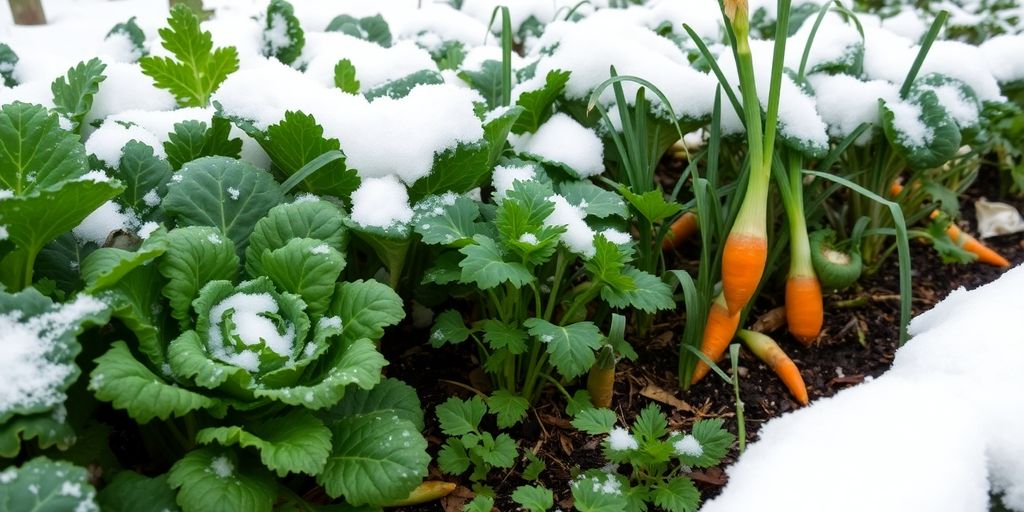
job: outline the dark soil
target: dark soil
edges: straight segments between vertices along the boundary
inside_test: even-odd
[[[855,288],[825,297],[826,322],[819,343],[807,349],[791,338],[781,322],[774,322],[774,336],[800,368],[812,401],[886,372],[897,348],[899,313],[898,267],[894,256],[876,275],[862,279]],[[676,374],[678,347],[684,319],[667,315],[660,317],[648,339],[631,339],[640,356],[636,363],[619,363],[613,406],[623,422],[631,422],[641,408],[655,400],[669,416],[671,428],[686,428],[695,420],[714,417],[723,418],[729,431],[737,432],[733,387],[712,374],[684,393],[679,390]],[[451,396],[469,397],[467,390],[445,381],[468,383],[475,381],[478,363],[469,351],[450,346],[436,351],[426,344],[428,332],[409,327],[384,339],[385,356],[392,363],[385,371],[416,387],[427,415],[427,435],[433,455],[444,441],[433,413],[435,407]],[[562,397],[549,394],[530,412],[528,420],[508,431],[519,443],[520,450],[532,450],[548,464],[539,482],[556,493],[556,502],[564,509],[572,505],[567,483],[578,471],[604,466],[599,439],[576,431],[569,424]],[[914,315],[929,309],[957,287],[974,288],[997,279],[1005,270],[980,264],[945,265],[927,244],[912,242],[913,304]],[[799,407],[773,373],[744,350],[740,358],[740,394],[745,406],[747,442],[756,441],[759,428],[770,419]],[[1009,202],[1024,211],[1024,199],[997,197],[998,177],[984,171],[967,195],[962,208],[965,232],[974,232],[973,200],[982,197]],[[441,502],[399,510],[422,512],[456,512],[473,496],[468,479],[452,478],[432,468],[431,477],[461,484],[454,494]],[[502,511],[516,509],[508,497],[516,487],[525,483],[519,475],[525,464],[520,461],[512,470],[495,470],[487,482],[499,495],[495,506]],[[728,479],[724,469],[736,459],[735,449],[720,466],[692,475],[706,499],[717,494]],[[985,240],[1015,265],[1024,263],[1024,233]],[[747,322],[781,316],[778,305],[762,297]]]

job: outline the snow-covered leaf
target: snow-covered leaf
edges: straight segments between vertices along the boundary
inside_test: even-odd
[[[243,510],[255,512],[271,512],[277,492],[276,484],[271,473],[260,464],[246,460],[231,450],[213,447],[196,449],[190,452],[172,466],[168,474],[168,485],[178,490],[177,503],[186,511],[215,510]]]
[[[262,276],[261,256],[265,250],[274,250],[285,246],[293,238],[303,238],[320,240],[343,254],[348,244],[348,230],[345,226],[345,216],[338,207],[326,201],[320,200],[307,201],[303,200],[274,206],[267,215],[256,223],[249,240],[250,244],[246,251],[246,271],[250,277]]]
[[[29,511],[36,512],[63,512],[67,511],[86,512],[98,512],[99,508],[96,503],[96,491],[89,482],[89,475],[86,470],[63,461],[54,461],[41,456],[28,461],[20,467],[9,467],[0,473],[0,511],[5,512]]]
[[[301,297],[307,306],[307,313],[313,317],[317,317],[327,310],[334,292],[335,284],[345,266],[345,258],[341,253],[320,240],[305,238],[294,238],[282,248],[264,250],[261,260],[264,274],[274,282],[280,290],[295,294]]]

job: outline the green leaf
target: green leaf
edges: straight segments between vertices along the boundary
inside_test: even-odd
[[[66,76],[59,77],[52,83],[51,88],[53,95],[54,110],[71,121],[71,131],[76,131],[92,107],[94,96],[98,92],[100,84],[105,78],[104,72],[106,65],[96,57],[86,62],[81,62],[68,70]]]
[[[538,486],[520,486],[511,495],[512,500],[530,512],[545,512],[549,509],[554,506],[554,497],[552,491]]]
[[[685,463],[698,467],[708,467],[718,464],[725,456],[735,440],[735,436],[723,428],[724,420],[720,419],[699,420],[693,425],[691,433],[701,445],[703,452],[701,456],[695,460],[684,458]]]
[[[3,84],[8,87],[13,87],[19,85],[13,76],[15,67],[19,59],[15,52],[6,43],[0,43],[0,78],[2,78]]]
[[[553,105],[569,80],[570,71],[552,70],[546,75],[544,84],[542,88],[522,93],[516,103],[518,105],[524,108],[524,112],[517,120],[512,129],[512,133],[521,134],[525,132],[533,133],[550,118],[553,112]]]
[[[54,461],[41,456],[28,461],[19,468],[9,467],[0,473],[0,479],[3,483],[0,487],[0,512],[19,512],[23,511],[42,512],[62,512],[74,510],[98,510],[95,500],[96,492],[89,482],[89,476],[86,470],[63,461]]]
[[[231,124],[228,120],[220,117],[213,117],[209,130],[205,122],[194,120],[186,120],[175,124],[172,132],[168,134],[168,139],[163,145],[167,158],[173,169],[179,169],[185,164],[202,157],[211,156],[224,156],[234,158],[239,158],[242,147],[242,142],[240,138],[230,139]]]
[[[667,419],[661,410],[657,405],[652,403],[645,407],[636,418],[633,425],[633,430],[638,439],[642,444],[650,441],[654,441],[662,438],[668,431]]]
[[[387,286],[376,281],[359,281],[339,283],[336,288],[333,300],[329,309],[329,314],[341,317],[343,324],[342,340],[353,340],[364,338],[371,340],[378,340],[383,336],[384,328],[396,324],[404,318],[405,314],[402,301],[396,292]]]
[[[623,293],[636,290],[637,286],[633,279],[624,274],[626,255],[622,253],[617,245],[609,241],[603,236],[594,237],[595,254],[584,263],[584,267],[590,274],[595,282],[606,285],[602,288],[602,297],[606,297],[605,290],[617,291]]]
[[[85,257],[97,248],[96,244],[91,242],[80,245],[72,232],[66,232],[47,244],[40,250],[35,263],[34,278],[38,283],[40,279],[52,279],[59,289],[68,292],[79,289],[84,286],[80,274],[81,265]]]
[[[689,478],[679,477],[665,482],[657,482],[653,485],[652,496],[655,504],[668,512],[696,512],[700,499],[700,493]]]
[[[961,139],[960,129],[950,115],[941,105],[935,92],[931,90],[924,90],[908,101],[890,105],[881,99],[883,128],[887,138],[901,155],[905,157],[913,169],[928,169],[938,167],[950,160],[960,147]],[[918,126],[927,133],[907,132],[901,131],[900,127],[909,122]],[[894,108],[898,108],[902,117],[911,116],[921,113],[916,119],[897,124]]]
[[[286,64],[291,64],[301,55],[305,42],[304,34],[299,21],[294,14],[294,9],[289,2],[282,0],[271,0],[268,6],[263,35],[263,56],[268,57],[273,57]]]
[[[627,510],[627,500],[622,490],[623,484],[620,476],[593,470],[572,481],[570,487],[574,501],[574,507],[580,512],[622,512]],[[629,482],[625,482],[627,489]]]
[[[472,451],[479,456],[486,462],[494,467],[503,468],[509,468],[514,465],[517,452],[516,442],[507,434],[503,433],[498,435],[492,442],[489,433],[484,433],[482,437],[484,441],[483,444],[472,448]]]
[[[112,176],[125,184],[125,189],[119,197],[119,201],[136,212],[141,212],[145,218],[159,203],[166,194],[167,185],[171,179],[173,169],[167,161],[155,155],[154,148],[135,140],[131,140],[125,144],[118,168],[112,171]]]
[[[303,200],[276,206],[270,210],[267,216],[257,222],[250,237],[250,244],[246,251],[246,270],[250,277],[256,277],[263,274],[261,263],[261,256],[265,250],[275,250],[285,246],[293,238],[303,238],[321,240],[337,251],[344,253],[348,242],[348,231],[345,225],[345,216],[338,207],[326,201],[320,200],[307,201]]]
[[[371,504],[380,504],[405,498],[426,476],[430,457],[426,451],[427,443],[412,422],[396,418],[389,413],[376,413],[367,415],[352,416],[341,420],[331,426],[333,437],[333,450],[323,471],[317,476],[317,480],[331,497],[342,497],[352,505]]]
[[[916,98],[926,91],[934,92],[943,107],[962,131],[973,132],[980,128],[982,105],[975,92],[970,86],[963,81],[953,77],[936,73],[930,73],[915,79],[910,92],[910,98]]]
[[[236,455],[233,451],[213,447],[196,449],[190,452],[172,466],[168,474],[168,484],[174,489],[178,489],[177,502],[185,511],[226,510],[243,510],[257,512],[271,512],[277,493],[277,485],[270,473],[259,464],[252,464]]]
[[[168,248],[159,262],[158,270],[168,280],[162,291],[163,296],[167,298],[171,309],[171,314],[179,323],[184,330],[193,323],[191,312],[192,301],[199,295],[199,291],[209,282],[219,280],[233,281],[238,274],[239,262],[234,246],[218,229],[205,226],[191,226],[172,230],[166,237]]]
[[[487,400],[487,404],[491,412],[496,415],[497,426],[503,429],[511,427],[516,424],[524,418],[530,405],[527,399],[504,390],[497,390]]]
[[[526,343],[528,338],[528,334],[518,327],[506,324],[497,320],[488,319],[480,323],[484,333],[484,339],[493,350],[508,350],[511,354],[516,355],[524,353],[527,347]]]
[[[455,397],[451,397],[443,403],[436,407],[436,412],[442,431],[449,436],[461,436],[478,430],[480,423],[487,411],[487,405],[479,396],[475,396],[465,401]]]
[[[186,164],[176,175],[182,177],[171,182],[163,204],[165,211],[175,218],[180,226],[200,225],[220,228],[235,244],[237,253],[242,254],[247,245],[255,223],[273,207],[284,200],[279,186],[269,174],[243,161],[220,157],[204,157]]]
[[[350,390],[341,401],[330,409],[321,413],[328,425],[332,425],[341,419],[356,416],[369,416],[373,415],[389,417],[394,417],[411,422],[418,432],[424,428],[424,415],[414,388],[396,379],[385,379],[371,389],[358,389]]]
[[[474,236],[482,231],[481,225],[476,222],[480,215],[479,207],[477,202],[463,195],[455,196],[430,196],[416,204],[414,208],[413,229],[421,236],[424,243],[435,245],[443,245],[451,247],[461,247],[471,243]]]
[[[473,89],[480,93],[490,108],[494,108],[501,105],[502,91],[502,65],[500,61],[494,60],[486,60],[481,63],[479,68],[474,70],[464,69],[458,73],[458,76],[468,84]]]
[[[620,192],[626,200],[639,214],[652,223],[656,223],[674,216],[678,213],[682,211],[682,206],[674,202],[669,202],[663,197],[663,193],[659,190],[654,190],[638,195],[623,187]]]
[[[140,266],[145,265],[164,254],[167,248],[167,241],[164,230],[160,229],[145,240],[137,250],[129,251],[112,247],[103,247],[92,252],[82,261],[81,274],[87,285],[85,290],[91,293],[111,287],[131,271]]]
[[[340,142],[334,138],[325,138],[323,129],[312,116],[299,112],[287,111],[281,121],[268,127],[265,134],[261,132],[253,132],[248,134],[254,137],[271,159],[274,173],[285,180],[321,155],[331,151],[340,151]],[[319,195],[332,196],[347,200],[360,183],[360,179],[354,169],[347,168],[343,157],[331,161],[301,181],[298,187],[302,190]]]
[[[420,85],[439,84],[445,83],[439,72],[428,69],[424,69],[412,73],[403,77],[386,82],[370,89],[363,93],[366,99],[372,101],[381,97],[387,97],[393,99],[405,98],[414,88]]]
[[[0,407],[0,426],[14,417],[50,412],[62,406],[67,397],[66,392],[81,373],[74,360],[82,350],[76,337],[88,327],[106,324],[109,318],[108,304],[87,295],[80,295],[73,301],[63,304],[56,304],[31,287],[14,294],[0,291],[0,318],[15,326],[4,341],[13,345],[6,348],[12,359],[4,373],[9,382],[5,387],[5,395]],[[24,387],[17,381],[29,378],[33,379]]]
[[[144,31],[140,28],[136,22],[136,17],[132,16],[127,21],[115,24],[107,34],[104,39],[107,40],[116,35],[120,35],[126,38],[130,42],[136,56],[141,57],[145,56],[149,53],[145,46],[145,41],[146,37]]]
[[[522,479],[529,481],[536,481],[540,475],[546,468],[546,463],[532,452],[527,450],[524,454],[525,458],[528,463],[522,472]]]
[[[461,278],[461,270],[458,265],[462,258],[462,254],[454,250],[443,251],[424,272],[422,283],[426,284],[430,283],[440,285],[446,285],[455,283]]]
[[[212,35],[200,29],[198,17],[185,5],[177,5],[171,10],[168,28],[159,29],[163,47],[176,58],[148,56],[139,60],[143,73],[153,78],[155,85],[172,93],[181,107],[207,107],[210,96],[229,75],[238,69],[239,62],[237,52],[233,47],[213,49]]]
[[[576,428],[590,435],[605,435],[610,433],[614,427],[617,419],[615,413],[609,409],[599,408],[590,408],[578,411],[571,423]]]
[[[17,416],[0,424],[0,457],[12,458],[18,456],[23,443],[34,439],[39,448],[44,449],[56,446],[59,450],[66,450],[80,441],[71,426],[64,422],[55,420],[55,415],[53,411],[44,413],[24,416]]]
[[[99,493],[98,500],[101,509],[105,512],[176,512],[180,511],[175,501],[175,494],[167,483],[167,474],[152,478],[146,477],[132,471],[121,471],[115,475],[112,481]]]
[[[307,305],[307,313],[315,318],[325,312],[330,304],[334,291],[334,286],[345,266],[345,260],[342,254],[322,241],[308,238],[295,238],[281,248],[263,251],[262,266],[264,274],[272,279],[280,290],[299,295]]]
[[[483,235],[476,235],[474,238],[475,244],[463,247],[458,251],[467,256],[458,264],[462,270],[461,282],[468,283],[475,283],[480,289],[490,289],[507,282],[518,288],[534,280],[533,274],[521,263],[504,261],[501,250],[493,240]]]
[[[671,287],[659,278],[635,268],[627,268],[622,275],[633,282],[632,289],[626,289],[606,287],[601,289],[601,296],[609,305],[619,308],[631,307],[649,313],[653,313],[659,310],[671,309],[675,307]]]
[[[436,317],[430,338],[431,347],[438,348],[446,344],[458,344],[464,342],[470,335],[471,331],[466,327],[461,315],[457,310],[447,310]]]
[[[518,119],[523,112],[522,107],[517,106],[513,106],[484,124],[484,139],[487,143],[489,147],[489,154],[487,162],[487,170],[492,170],[506,148],[508,137]]]
[[[225,405],[219,401],[167,383],[134,358],[126,344],[116,340],[105,354],[96,359],[97,366],[90,375],[89,389],[93,391],[98,400],[112,403],[114,408],[124,410],[138,423],[144,424],[155,418],[165,420],[172,416],[179,417],[196,410],[206,409],[216,416],[224,415]]]
[[[437,463],[440,469],[445,473],[453,475],[460,475],[467,471],[472,463],[461,440],[453,437],[448,439],[446,443],[442,447],[437,456]]]
[[[294,409],[284,415],[268,418],[243,428],[238,426],[204,428],[196,434],[196,442],[200,444],[211,444],[216,443],[225,446],[236,445],[249,448],[255,448],[259,453],[263,465],[276,472],[279,477],[283,477],[289,473],[303,473],[314,476],[322,470],[331,451],[331,432],[323,423],[306,409]]]
[[[461,194],[466,192],[485,183],[491,169],[487,166],[489,157],[489,146],[484,140],[469,144],[464,143],[435,156],[434,163],[429,174],[416,181],[409,188],[410,200],[415,201],[430,195],[438,195],[449,191]]]
[[[569,203],[582,208],[588,216],[603,218],[614,216],[626,219],[629,213],[625,202],[621,196],[614,192],[606,190],[589,181],[581,180],[579,181],[569,181],[559,184],[559,191]]]
[[[482,494],[478,494],[469,502],[463,507],[463,512],[492,512],[494,505],[494,498]]]
[[[336,87],[349,94],[358,94],[360,90],[360,84],[356,74],[356,69],[349,59],[341,59],[336,65],[334,71],[334,82]]]
[[[596,359],[594,352],[600,345],[602,336],[597,326],[590,322],[580,322],[563,326],[558,326],[539,318],[529,318],[523,324],[530,334],[545,344],[546,351],[550,354],[551,362],[562,375],[567,378],[576,377],[588,371]]]
[[[593,409],[592,399],[590,394],[586,389],[582,389],[575,392],[566,405],[566,414],[574,417],[580,414],[583,410]]]
[[[165,303],[161,293],[163,279],[154,265],[144,265],[128,273],[110,289],[104,292],[106,298],[114,309],[112,316],[120,320],[137,337],[139,350],[147,356],[153,367],[160,367],[167,361],[164,353],[168,339],[177,332],[165,311]]]
[[[325,31],[330,32],[341,32],[357,38],[376,43],[384,47],[389,47],[392,43],[392,36],[387,23],[381,15],[376,15],[359,19],[346,14],[337,16],[331,20]]]

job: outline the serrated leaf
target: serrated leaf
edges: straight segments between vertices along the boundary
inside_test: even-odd
[[[483,140],[473,143],[463,143],[442,153],[435,155],[434,163],[429,174],[419,179],[409,187],[410,201],[416,201],[430,195],[438,195],[449,191],[461,194],[481,185],[486,181],[490,171],[488,165],[489,145]]]
[[[155,85],[172,93],[181,107],[206,107],[210,96],[229,75],[238,69],[239,62],[236,48],[230,47],[213,49],[212,35],[200,29],[198,17],[187,6],[179,4],[170,10],[169,27],[159,30],[163,47],[176,58],[148,56],[139,60],[143,73],[153,78]]]
[[[461,270],[458,265],[463,257],[458,251],[451,250],[442,252],[433,262],[433,263],[424,273],[422,283],[427,284],[447,285],[457,282],[461,276]]]
[[[571,423],[576,428],[591,435],[605,435],[611,432],[615,425],[617,419],[615,413],[609,409],[599,408],[586,408],[577,413]]]
[[[192,324],[191,303],[199,295],[199,291],[209,282],[217,280],[234,280],[239,271],[239,261],[233,243],[216,228],[204,226],[191,226],[173,230],[166,235],[167,249],[159,262],[158,270],[168,280],[162,291],[163,296],[167,298],[171,309],[171,315],[178,320],[183,330]]]
[[[512,500],[530,512],[545,512],[554,505],[554,496],[551,490],[542,487],[528,486],[520,486],[511,495]]]
[[[467,471],[472,463],[461,440],[457,438],[450,438],[442,447],[437,456],[437,462],[440,469],[447,474],[456,475],[460,475]]]
[[[458,250],[466,257],[458,264],[462,270],[461,281],[467,283],[474,283],[482,289],[490,289],[507,282],[518,288],[534,280],[534,276],[525,266],[520,263],[504,261],[501,251],[493,240],[483,235],[478,235],[474,237],[475,244],[466,246]]]
[[[482,231],[481,225],[476,222],[480,214],[478,203],[470,198],[461,195],[453,198],[451,204],[447,204],[450,198],[443,196],[430,196],[417,203],[414,208],[413,229],[421,236],[424,243],[435,245],[444,245],[452,247],[460,247],[472,242],[472,237]]]
[[[253,132],[248,134],[254,137],[271,159],[273,166],[273,172],[281,178],[286,179],[323,154],[333,151],[340,151],[340,143],[337,139],[325,137],[323,128],[313,116],[300,112],[287,111],[281,121],[268,127],[265,133]],[[332,196],[347,200],[360,183],[360,179],[355,170],[347,167],[343,157],[331,161],[301,181],[298,186],[302,190],[319,195]]]
[[[654,483],[651,495],[655,504],[668,512],[695,512],[700,502],[700,493],[689,478],[680,477],[664,482]]]
[[[167,158],[173,169],[179,169],[185,164],[202,157],[211,156],[223,156],[237,159],[240,155],[242,146],[242,139],[230,138],[231,123],[222,117],[213,117],[209,130],[205,122],[194,120],[187,120],[174,124],[173,131],[168,134],[168,139],[163,145]]]
[[[484,443],[471,449],[476,454],[489,464],[495,467],[502,468],[511,468],[514,464],[517,453],[516,442],[507,434],[503,433],[494,438],[492,442],[488,442],[490,434],[483,433]]]
[[[447,310],[436,317],[430,338],[431,347],[438,348],[446,344],[458,344],[464,342],[470,335],[470,330],[466,327],[461,315],[458,311],[452,310]]]
[[[352,505],[371,504],[380,504],[404,498],[426,477],[430,457],[426,451],[427,445],[426,441],[411,422],[383,414],[346,417],[334,424],[331,428],[333,435],[333,449],[324,469],[317,477],[317,482],[324,486],[328,494],[333,497],[342,497]]]
[[[522,420],[530,406],[529,402],[526,398],[516,395],[504,390],[497,390],[487,400],[487,405],[491,412],[496,415],[497,426],[503,429],[511,427]]]
[[[343,418],[358,416],[365,416],[376,415],[386,417],[394,417],[411,422],[419,432],[424,426],[423,413],[415,389],[399,380],[393,378],[384,380],[371,389],[359,389],[349,390],[340,402],[328,410],[320,413],[329,426]]]
[[[529,481],[534,481],[538,479],[540,475],[546,468],[546,463],[532,452],[527,450],[524,454],[525,458],[528,462],[522,473],[522,479]]]
[[[300,296],[307,305],[307,313],[311,316],[318,316],[327,310],[333,295],[335,284],[345,266],[345,260],[342,254],[322,241],[308,238],[295,238],[283,247],[272,250],[265,250],[261,259],[264,274],[272,279],[279,289]]]
[[[656,223],[672,217],[682,211],[682,205],[674,202],[668,202],[663,196],[661,190],[654,190],[641,194],[636,194],[625,188],[620,188],[620,192],[626,200],[639,214],[652,223]]]
[[[620,488],[624,487],[628,489],[628,482],[623,486],[621,477],[596,470],[592,470],[571,482],[570,487],[574,501],[574,508],[580,512],[622,512],[627,510],[627,499]]]
[[[277,494],[276,483],[270,473],[259,464],[248,463],[230,450],[210,447],[197,449],[190,452],[172,466],[168,474],[168,485],[178,490],[177,503],[186,511],[215,510],[243,510],[257,512],[268,512],[272,510],[274,500]]]
[[[530,334],[545,344],[545,348],[549,355],[552,363],[564,377],[571,378],[581,375],[589,370],[596,358],[594,352],[600,345],[601,334],[597,326],[590,322],[579,322],[563,326],[558,326],[539,318],[529,318],[523,324]]]
[[[107,512],[180,512],[175,500],[175,494],[167,483],[168,476],[164,474],[150,479],[133,471],[121,471],[115,475],[112,481],[99,493],[98,502],[102,511]]]
[[[271,0],[268,6],[263,33],[263,56],[268,57],[273,57],[286,64],[291,64],[301,55],[305,42],[304,33],[299,21],[294,14],[294,8],[290,3],[284,0]]]
[[[366,99],[372,101],[378,98],[385,97],[393,99],[405,98],[416,86],[423,85],[440,84],[444,83],[444,79],[439,72],[428,69],[424,69],[412,73],[403,77],[392,80],[376,86],[362,93]]]
[[[624,218],[628,217],[628,208],[622,197],[616,193],[602,188],[588,181],[569,181],[559,184],[559,192],[570,203],[583,209],[587,215],[602,218],[614,216]]]
[[[249,240],[250,244],[246,251],[246,271],[250,277],[262,276],[261,256],[265,250],[274,250],[285,246],[293,238],[303,238],[320,240],[338,251],[344,253],[348,243],[349,235],[344,216],[337,206],[322,200],[300,201],[276,206],[269,211],[267,215],[256,223]]]
[[[698,467],[708,467],[719,464],[737,437],[723,428],[724,420],[720,419],[698,420],[692,427],[691,433],[701,445],[702,455],[695,460],[691,458],[683,458],[685,463]]]
[[[634,433],[640,442],[643,443],[660,439],[668,432],[668,427],[667,420],[664,414],[657,405],[652,403],[642,409],[640,413],[634,421],[633,428]]]
[[[321,471],[331,450],[331,432],[323,423],[310,412],[304,409],[294,409],[284,415],[268,418],[248,426],[214,427],[202,429],[196,435],[196,442],[200,444],[211,444],[216,443],[225,446],[236,445],[249,448],[255,448],[259,453],[263,465],[276,472],[279,477],[283,477],[289,473],[303,473],[314,476]]]
[[[449,436],[461,436],[478,430],[480,423],[487,411],[487,405],[478,395],[466,400],[452,397],[436,407],[436,412],[442,431]]]
[[[71,130],[76,131],[91,108],[95,94],[99,91],[100,83],[106,78],[103,73],[107,65],[96,57],[86,62],[81,62],[68,70],[66,76],[57,78],[51,85],[53,96],[54,110],[63,116],[71,122]]]
[[[601,289],[601,296],[609,305],[619,308],[629,307],[649,313],[653,313],[660,310],[671,309],[675,307],[671,289],[665,282],[655,276],[634,268],[627,268],[621,275],[632,281],[633,286],[629,289],[607,287]]]
[[[249,242],[249,236],[258,220],[264,216],[273,207],[284,200],[279,184],[269,174],[243,161],[222,157],[205,157],[189,162],[176,174],[182,178],[172,180],[162,206],[165,211],[177,220],[179,226],[211,226],[221,229],[235,244],[237,253],[242,254]]]
[[[523,113],[517,120],[512,129],[512,133],[521,134],[525,132],[533,133],[550,118],[553,112],[554,101],[558,98],[568,81],[570,75],[570,71],[552,70],[546,75],[543,87],[530,91],[522,93],[516,103],[524,109]]]
[[[86,470],[63,461],[53,461],[45,457],[39,456],[25,463],[19,468],[9,468],[2,472],[4,485],[0,485],[0,511],[5,512],[31,511],[36,512],[61,512],[73,510],[98,510],[95,500],[96,492],[89,482],[89,476]]]
[[[466,503],[463,509],[463,512],[492,512],[494,505],[494,498],[487,495],[477,494],[470,502]]]
[[[224,414],[225,405],[219,401],[167,383],[135,359],[124,342],[115,341],[105,354],[96,359],[97,367],[91,372],[89,387],[100,401],[111,402],[114,408],[124,410],[138,423],[145,424],[155,418],[165,420],[172,416],[179,417],[196,410],[206,409],[216,416]]]
[[[167,161],[155,155],[154,148],[135,140],[131,140],[124,145],[118,168],[112,171],[113,177],[124,183],[125,189],[119,197],[119,201],[136,212],[142,213],[144,218],[155,208],[166,194],[166,188],[172,176],[172,168]]]
[[[343,331],[341,336],[343,340],[353,340],[364,338],[371,340],[378,340],[383,336],[384,328],[396,324],[404,318],[405,314],[401,298],[389,287],[376,281],[360,281],[338,283],[328,313],[341,318]]]
[[[356,68],[349,59],[341,59],[336,65],[334,69],[334,83],[336,87],[349,94],[358,94],[360,90],[360,81],[357,79]]]
[[[528,334],[517,327],[506,324],[497,320],[487,319],[482,322],[481,326],[484,333],[484,339],[493,350],[506,350],[515,355],[525,353],[527,346]]]
[[[626,257],[616,244],[609,241],[603,236],[596,236],[594,240],[595,254],[583,264],[595,283],[603,284],[602,292],[608,289],[622,293],[633,291],[637,289],[637,285],[632,278],[624,273]],[[602,293],[602,298],[606,294]]]

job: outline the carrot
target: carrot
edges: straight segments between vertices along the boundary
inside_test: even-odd
[[[457,486],[455,483],[440,481],[425,481],[413,490],[408,497],[385,504],[384,507],[394,507],[407,506],[427,503],[444,497],[454,491]]]
[[[610,408],[613,395],[613,390],[615,379],[615,367],[603,368],[597,363],[590,369],[588,376],[587,388],[591,398],[592,405],[599,408]]]
[[[900,179],[897,179],[892,182],[890,189],[890,195],[895,197],[901,194],[904,188],[902,183]]]
[[[799,341],[808,346],[819,337],[824,320],[823,301],[820,283],[815,275],[808,276],[791,276],[787,279],[785,296],[786,314],[789,332]]]
[[[762,277],[767,259],[767,241],[765,237],[742,233],[730,233],[726,241],[723,254],[722,269],[722,280],[724,297],[730,314],[737,314],[744,308],[754,294]]]
[[[951,222],[946,230],[946,234],[953,242],[958,244],[966,251],[976,255],[980,262],[1000,267],[1010,267],[1010,262],[997,252],[987,246],[969,234],[962,232],[956,224]],[[903,189],[903,186],[897,181],[892,184],[892,191],[894,195],[898,195]],[[937,218],[940,214],[940,210],[934,210],[930,216],[931,220]]]
[[[777,374],[793,396],[801,405],[807,405],[809,401],[805,384],[799,370],[795,364],[770,337],[763,334],[747,330],[739,330],[738,335],[756,357],[767,365]]]
[[[662,246],[662,250],[669,250],[679,246],[687,239],[698,231],[699,227],[697,216],[692,212],[686,212],[679,217],[671,224],[669,234],[663,239]]]
[[[721,358],[737,330],[740,318],[740,312],[730,314],[725,302],[724,295],[720,293],[714,300],[709,310],[701,345],[701,350],[711,361],[717,361]],[[702,360],[698,360],[691,381],[691,385],[696,383],[700,380],[710,371],[710,367]]]

